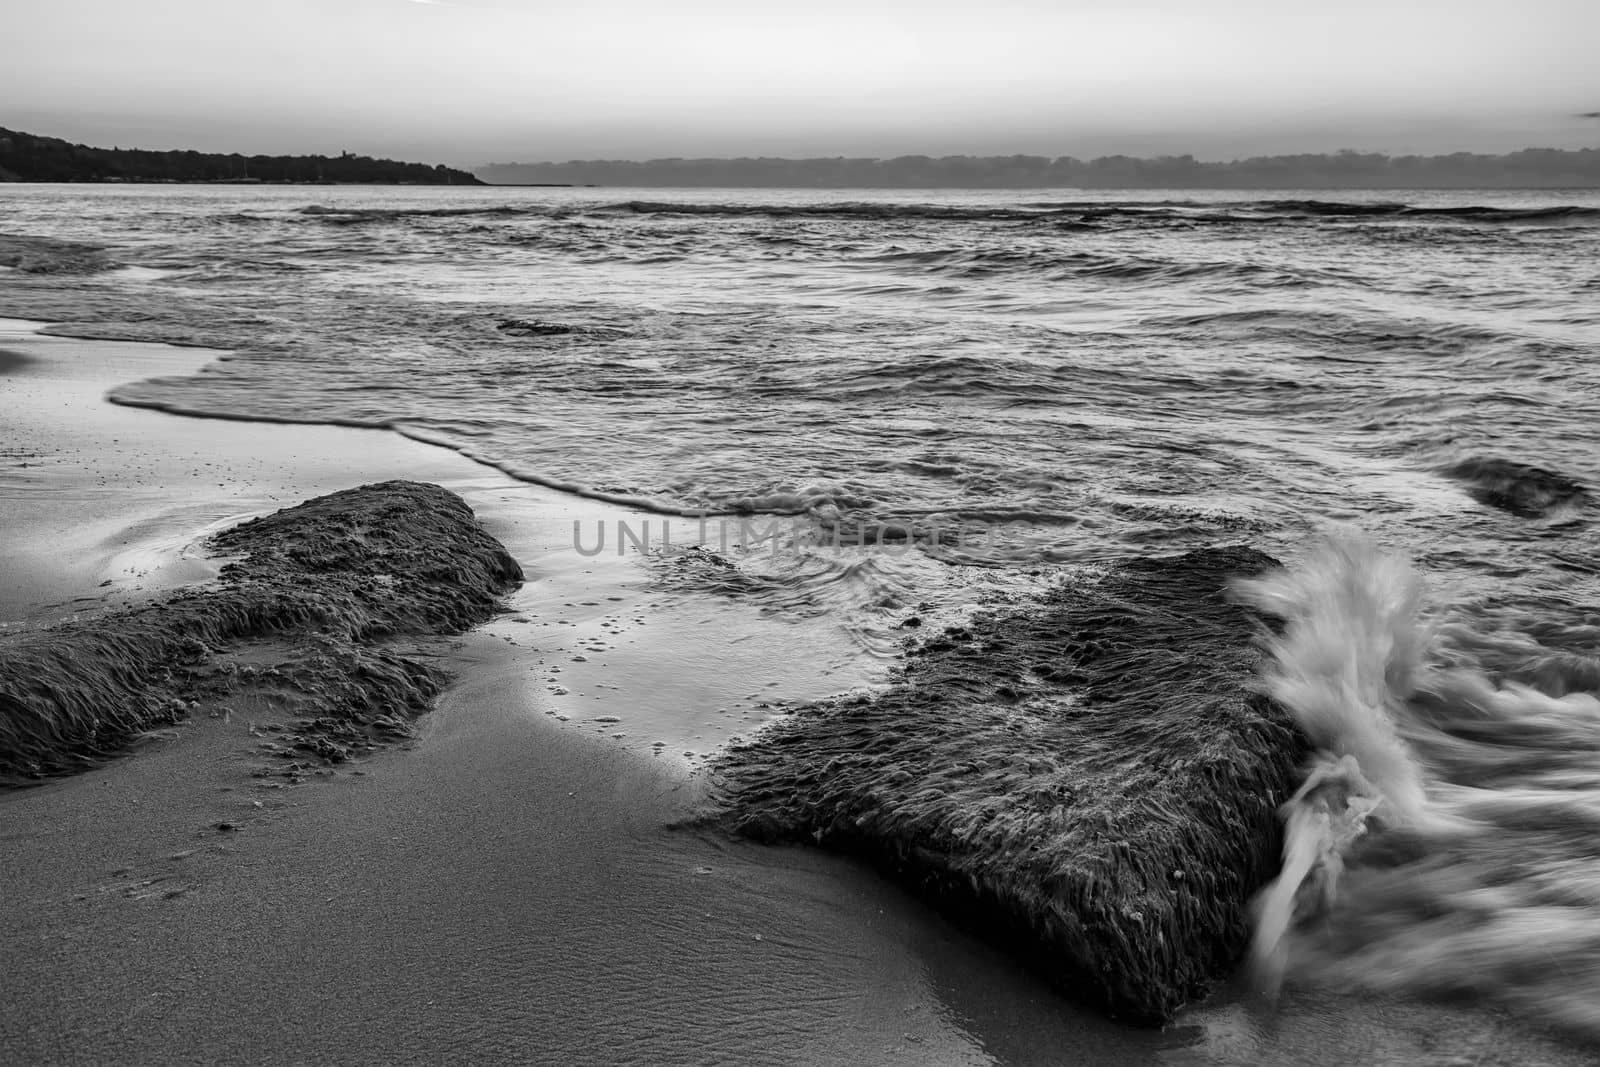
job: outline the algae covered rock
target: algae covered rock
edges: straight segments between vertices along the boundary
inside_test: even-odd
[[[1582,507],[1588,501],[1588,491],[1582,484],[1562,473],[1530,465],[1494,458],[1473,458],[1461,461],[1443,469],[1442,474],[1463,484],[1468,494],[1480,503],[1506,512],[1520,518],[1542,518],[1552,514]]]
[[[224,567],[218,581],[131,609],[0,638],[0,782],[14,783],[84,765],[114,751],[143,730],[187,716],[197,689],[251,645],[270,645],[283,662],[269,671],[272,684],[305,698],[306,712],[349,722],[385,722],[421,711],[444,683],[440,671],[408,656],[397,638],[459,633],[496,613],[501,595],[521,582],[521,568],[456,495],[433,484],[393,481],[337,492],[230,529],[213,539],[217,551],[240,558]]]
[[[1260,552],[1235,547],[1131,563],[1095,582],[1059,587],[1034,605],[993,612],[911,649],[903,675],[884,691],[810,705],[725,754],[713,771],[719,823],[759,840],[812,842],[869,858],[960,918],[999,934],[1066,989],[1132,1022],[1161,1023],[1236,963],[1249,943],[1248,900],[1276,871],[1281,840],[1276,810],[1289,793],[1307,744],[1278,707],[1254,690],[1258,618],[1226,596],[1227,582],[1276,565]]]

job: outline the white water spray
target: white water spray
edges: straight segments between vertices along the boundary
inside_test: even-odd
[[[1485,996],[1542,1017],[1590,1040],[1600,1040],[1600,702],[1595,691],[1600,664],[1582,649],[1545,647],[1531,635],[1543,620],[1529,616],[1526,635],[1487,631],[1462,607],[1452,625],[1435,627],[1425,619],[1421,580],[1407,562],[1356,535],[1327,538],[1297,567],[1238,584],[1239,596],[1284,622],[1262,671],[1264,688],[1290,712],[1318,749],[1301,786],[1283,808],[1285,837],[1282,873],[1258,896],[1250,967],[1259,986],[1272,993],[1284,977],[1392,993]]]

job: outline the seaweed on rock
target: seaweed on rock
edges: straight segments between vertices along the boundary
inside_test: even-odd
[[[1253,687],[1260,619],[1225,595],[1228,582],[1276,565],[1250,548],[1225,548],[1129,564],[1096,583],[1060,586],[1035,604],[981,616],[967,627],[945,631],[910,651],[903,676],[884,691],[811,704],[724,755],[714,769],[715,820],[738,833],[771,842],[812,842],[870,858],[941,906],[1005,935],[1062,987],[1131,1022],[1160,1023],[1236,964],[1249,942],[1248,900],[1276,871],[1281,839],[1276,809],[1289,794],[1308,745],[1283,712]]]
[[[140,607],[0,638],[0,783],[15,783],[93,763],[145,730],[186,717],[201,678],[214,683],[228,654],[250,644],[289,642],[308,654],[295,655],[274,678],[309,698],[307,706],[348,721],[378,721],[421,711],[443,683],[441,673],[379,643],[390,638],[459,633],[495,614],[501,594],[521,583],[521,568],[457,496],[433,484],[393,481],[337,492],[232,528],[214,539],[218,551],[240,557],[223,568],[218,582],[179,593]]]

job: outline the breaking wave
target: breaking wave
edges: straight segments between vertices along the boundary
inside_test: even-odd
[[[1252,967],[1269,993],[1283,979],[1389,993],[1478,996],[1508,1005],[1592,1040],[1600,1038],[1600,717],[1600,659],[1537,640],[1538,617],[1519,632],[1467,611],[1427,605],[1421,576],[1404,558],[1351,534],[1323,542],[1301,565],[1237,584],[1238,595],[1283,622],[1270,639],[1262,685],[1292,713],[1318,749],[1299,789],[1282,809],[1285,832],[1283,872],[1257,899]]]

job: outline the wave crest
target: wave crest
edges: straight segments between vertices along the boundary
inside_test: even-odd
[[[1483,996],[1516,1007],[1592,1041],[1600,1039],[1600,854],[1593,846],[1600,820],[1600,672],[1588,657],[1546,648],[1526,634],[1515,640],[1475,633],[1469,623],[1434,627],[1423,602],[1421,578],[1405,560],[1353,535],[1325,541],[1301,566],[1238,584],[1238,593],[1285,623],[1271,639],[1262,681],[1319,746],[1301,787],[1281,811],[1285,830],[1283,871],[1258,899],[1252,965],[1269,993],[1283,976],[1389,993]],[[1492,670],[1474,653],[1486,649],[1498,660]]]

